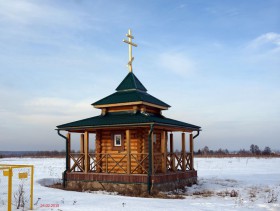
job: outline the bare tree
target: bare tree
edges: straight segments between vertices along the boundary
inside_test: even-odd
[[[262,151],[263,155],[271,155],[271,151],[270,147],[266,146],[263,151],[263,153]]]
[[[28,200],[25,195],[24,185],[23,181],[22,183],[18,185],[18,189],[13,195],[15,203],[16,208],[18,209],[21,208],[19,207],[24,208],[26,204],[28,201]]]
[[[208,146],[205,146],[202,150],[204,155],[207,155],[209,153],[209,149]]]

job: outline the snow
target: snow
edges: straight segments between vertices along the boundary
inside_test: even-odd
[[[30,164],[35,166],[34,203],[40,198],[36,206],[34,204],[34,210],[69,210],[73,211],[78,210],[141,210],[190,210],[197,211],[203,210],[207,211],[230,210],[269,210],[273,211],[280,210],[280,158],[195,158],[195,166],[198,171],[198,184],[191,187],[186,187],[185,199],[169,199],[147,198],[128,197],[102,191],[90,192],[82,192],[66,191],[45,187],[60,180],[65,164],[65,159],[55,158],[5,158],[0,160],[0,163],[7,164]],[[238,194],[235,198],[230,196],[230,192]],[[51,205],[56,206],[51,208],[44,206]],[[273,198],[274,202],[268,204]]]

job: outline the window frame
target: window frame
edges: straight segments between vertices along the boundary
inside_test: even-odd
[[[114,134],[114,147],[121,147],[122,145],[122,134]],[[117,144],[117,142],[118,141],[121,143]],[[116,139],[119,138],[119,140]]]
[[[111,133],[111,149],[114,151],[124,151],[124,150],[125,142],[124,144],[125,139],[125,135],[123,131],[114,131],[112,132]],[[119,137],[120,137],[120,145],[116,145],[116,140],[117,142],[116,138]]]

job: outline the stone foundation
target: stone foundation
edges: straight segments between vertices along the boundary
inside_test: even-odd
[[[141,195],[143,193],[148,192],[148,185],[147,183],[148,179],[148,175],[133,175],[111,174],[97,174],[87,173],[89,174],[81,173],[72,173],[67,173],[67,189],[83,191],[89,190],[93,191],[102,190],[110,192],[127,193],[131,192],[137,195]],[[160,174],[151,176],[151,191],[171,191],[177,189],[182,189],[186,186],[190,186],[197,182],[197,171],[191,171],[189,172],[178,172],[166,174]]]

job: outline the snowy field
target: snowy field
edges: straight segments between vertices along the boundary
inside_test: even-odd
[[[65,166],[65,159],[49,158],[5,158],[0,160],[1,164],[31,164],[35,166],[34,203],[40,198],[33,210],[67,210],[72,211],[79,210],[131,210],[135,211],[139,210],[190,210],[194,211],[199,210],[211,210],[215,211],[224,210],[280,210],[280,158],[201,158],[195,158],[195,167],[198,171],[199,180],[197,185],[186,188],[185,199],[166,199],[146,198],[126,197],[118,195],[101,192],[80,192],[66,191],[45,187],[44,184],[51,183],[60,178]],[[53,203],[58,207],[52,208],[42,207]],[[229,193],[234,193],[235,197],[231,197]]]

